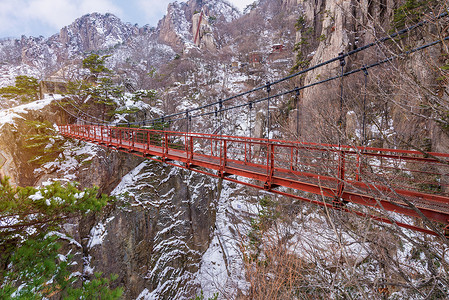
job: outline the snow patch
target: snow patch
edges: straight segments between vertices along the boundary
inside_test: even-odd
[[[106,225],[116,217],[109,217],[111,218],[106,219],[105,223],[99,223],[92,228],[90,234],[90,238],[88,242],[87,247],[90,249],[95,246],[97,245],[101,245],[103,242],[108,233],[106,229]]]
[[[42,109],[49,104],[55,100],[59,100],[62,99],[62,96],[58,95],[54,97],[49,97],[44,99],[35,101],[10,108],[0,110],[0,128],[5,124],[11,124],[15,121],[13,120],[18,118],[25,119],[25,118],[19,114],[25,114],[29,111],[38,110]]]

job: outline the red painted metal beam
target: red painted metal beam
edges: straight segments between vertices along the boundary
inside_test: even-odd
[[[276,190],[275,187],[282,186],[332,199],[337,203],[350,202],[374,208],[379,211],[385,210],[412,217],[422,217],[418,212],[405,204],[403,197],[416,205],[423,215],[431,220],[449,224],[449,197],[443,189],[437,194],[433,194],[414,190],[412,186],[408,189],[398,188],[392,182],[391,187],[376,183],[366,183],[361,181],[368,170],[374,176],[376,167],[383,172],[383,167],[398,172],[407,172],[421,176],[438,176],[442,178],[449,176],[448,153],[431,153],[427,154],[411,150],[385,149],[379,148],[340,146],[334,145],[258,139],[253,138],[167,131],[150,130],[138,128],[110,127],[83,125],[66,125],[58,127],[64,136],[85,140],[136,155],[205,174],[302,200],[331,208],[337,208],[330,203],[323,202]],[[365,169],[361,159],[379,159],[371,169]],[[392,223],[388,218],[351,211],[362,216],[368,216],[382,222]],[[429,233],[429,230],[398,222],[399,226]],[[232,175],[256,180],[260,184],[253,184],[230,177]],[[406,163],[412,164],[418,162],[423,171],[418,168],[407,169]],[[442,184],[440,180],[430,181],[430,186],[447,186]],[[350,211],[346,207],[338,206],[337,210]],[[195,141],[203,149],[195,151]],[[425,168],[434,168],[430,172]],[[169,145],[177,140],[177,144]],[[326,166],[326,162],[332,165]]]

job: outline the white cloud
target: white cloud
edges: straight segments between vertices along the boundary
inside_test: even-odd
[[[168,4],[174,2],[174,0],[154,0],[150,1],[146,0],[137,0],[137,4],[142,10],[145,14],[148,20],[147,24],[148,23],[158,23],[153,21],[158,20],[162,18],[162,16],[166,14]]]
[[[123,12],[122,8],[116,5],[109,0],[94,0],[96,1],[88,0],[82,0],[81,3],[80,8],[80,12],[78,17],[84,14],[91,13],[91,12],[108,13],[106,12],[111,13],[119,17],[122,17],[123,13]],[[127,2],[128,1],[123,1],[126,7]]]
[[[88,0],[31,0],[27,8],[27,17],[31,19],[36,19],[43,23],[46,23],[58,30],[62,27],[69,24],[79,17],[85,14],[95,12],[105,13],[108,12],[119,15],[123,12],[121,9],[108,0],[94,0],[96,1]]]
[[[6,32],[10,32],[17,35],[17,31],[22,32],[19,34],[26,34],[35,26],[41,27],[52,30],[56,33],[63,27],[70,24],[77,18],[85,14],[95,12],[103,13],[110,12],[120,17],[123,13],[122,9],[109,0],[21,0],[1,0],[0,5],[0,33]]]
[[[73,21],[76,14],[77,8],[74,3],[73,3],[68,0],[32,0],[25,6],[26,8],[23,17],[27,20],[35,20],[48,25],[56,29],[60,28],[67,24],[67,22]]]
[[[19,11],[16,7],[20,7],[22,1],[12,0],[2,0],[0,3],[0,28],[2,28],[2,31],[8,32],[10,30],[14,29],[15,25],[14,19],[18,18]]]

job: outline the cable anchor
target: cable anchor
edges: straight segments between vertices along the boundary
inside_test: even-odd
[[[266,83],[267,87],[266,88],[267,93],[270,93],[271,91],[271,83],[272,82],[268,81]]]
[[[342,67],[346,65],[345,59],[345,55],[343,51],[338,54],[340,63],[341,68]]]
[[[369,75],[368,70],[366,66],[367,65],[363,65],[361,69],[366,77],[367,76]]]

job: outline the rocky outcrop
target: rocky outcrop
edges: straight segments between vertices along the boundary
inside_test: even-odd
[[[47,119],[50,122],[59,124],[67,121],[67,119],[59,110],[51,105],[51,100],[47,99],[36,102],[1,111],[0,132],[0,154],[3,159],[3,163],[0,169],[0,176],[5,176],[10,178],[12,183],[21,186],[31,186],[35,185],[38,179],[33,171],[39,166],[34,163],[30,162],[36,155],[32,149],[27,148],[28,140],[32,134],[36,134],[35,129],[31,126],[29,122],[34,121],[38,121],[42,122]]]
[[[240,16],[238,11],[227,2],[220,0],[211,0],[207,1],[199,0],[191,0],[185,3],[180,3],[176,2],[169,4],[167,11],[167,15],[159,21],[158,28],[158,40],[174,48],[176,51],[181,52],[187,44],[194,42],[195,37],[198,26],[199,14],[202,10],[206,16],[202,24],[209,24],[209,20],[212,19],[217,23],[223,23],[230,22]],[[203,41],[207,49],[214,49],[213,35],[209,34],[208,30],[202,32],[202,36],[206,37]]]
[[[202,12],[193,15],[192,20],[192,32],[195,45],[202,48],[212,51],[216,50],[217,46],[214,38],[212,28],[208,20],[210,18]]]
[[[98,219],[90,231],[88,240],[84,239],[82,243],[88,266],[85,271],[104,272],[108,274],[114,273],[120,275],[116,284],[126,287],[126,299],[134,299],[139,295],[155,299],[190,299],[196,295],[199,283],[195,281],[195,274],[199,269],[201,257],[208,247],[215,220],[214,202],[217,197],[214,180],[200,175],[165,166],[157,162],[146,161],[126,176],[114,191],[115,195],[125,194],[120,197],[121,201],[113,210]]]
[[[104,14],[92,13],[75,20],[72,24],[61,29],[57,39],[63,46],[85,52],[95,51],[101,49],[106,49],[125,42],[133,36],[141,33],[138,26],[124,23],[117,17],[111,14]]]
[[[185,3],[175,2],[170,4],[167,9],[167,14],[164,18],[159,21],[158,26],[158,40],[170,46],[178,52],[182,50],[184,46],[184,42],[192,39],[190,32],[190,24],[185,14],[185,10],[187,6]]]
[[[436,80],[435,67],[441,54],[437,47],[432,47],[426,54],[416,53],[404,62],[396,62],[369,70],[367,121],[369,139],[374,142],[384,140],[379,146],[391,146],[395,143],[423,145],[422,140],[431,135],[433,125],[427,124],[427,120],[415,115],[422,105],[421,101],[428,97],[414,87],[419,85],[432,86]],[[368,44],[388,34],[392,27],[393,16],[397,7],[403,3],[391,0],[378,2],[366,1],[331,1],[321,0],[316,2],[300,1],[303,12],[298,21],[299,28],[296,39],[298,51],[297,62],[303,68],[315,65],[335,57],[342,52],[346,53],[360,46]],[[308,125],[301,127],[300,136],[307,141],[336,143],[340,142],[360,144],[363,111],[362,100],[364,96],[364,77],[361,71],[359,75],[354,75],[306,89],[302,93],[300,101],[300,123]],[[361,67],[386,58],[396,51],[403,51],[404,47],[412,47],[424,44],[431,40],[431,27],[414,33],[398,47],[384,44],[378,47],[374,47],[345,59],[343,69],[338,61],[308,72],[301,83],[305,85]],[[350,138],[342,137],[349,132]],[[340,101],[344,104],[340,112]],[[379,129],[385,133],[379,136]]]

